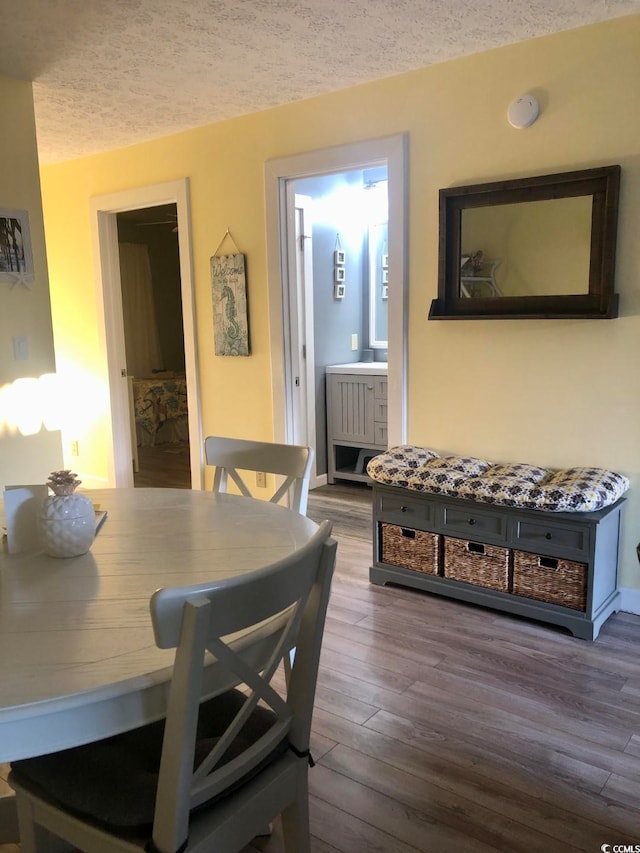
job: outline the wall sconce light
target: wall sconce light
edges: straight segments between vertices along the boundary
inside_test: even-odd
[[[523,129],[533,125],[539,114],[539,104],[536,98],[530,94],[524,94],[513,101],[508,108],[507,115],[508,120],[512,127],[519,129]]]

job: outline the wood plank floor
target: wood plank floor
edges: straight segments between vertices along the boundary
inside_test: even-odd
[[[139,471],[134,476],[134,486],[142,487],[191,488],[191,481],[189,451],[189,444],[162,444],[152,447],[138,447]]]
[[[595,644],[575,639],[562,630],[469,605],[400,588],[372,586],[367,580],[371,557],[370,492],[342,487],[343,496],[327,498],[331,486],[311,494],[309,516],[336,518],[334,530],[339,543],[338,562],[325,634],[314,721],[318,766],[310,773],[312,828],[318,851],[536,851],[599,850],[602,844],[640,844],[640,617],[618,613],[605,624]],[[262,850],[275,853],[282,849],[274,838]]]
[[[326,628],[313,727],[313,755],[318,765],[310,771],[312,846],[313,853],[383,853],[505,851],[510,853],[599,851],[602,844],[640,844],[640,617],[620,613],[608,620],[595,643],[574,639],[560,629],[411,590],[370,585],[367,576],[371,558],[371,492],[365,485],[324,487],[311,493],[309,514],[313,519],[331,518],[340,547]],[[270,838],[256,839],[244,852],[283,853],[278,821]]]

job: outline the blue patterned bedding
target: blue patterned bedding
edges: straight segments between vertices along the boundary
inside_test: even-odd
[[[187,401],[186,378],[182,377],[167,379],[147,379],[133,380],[133,389],[136,425],[141,446],[152,446],[155,442],[156,432],[165,421],[178,418],[187,414]]]

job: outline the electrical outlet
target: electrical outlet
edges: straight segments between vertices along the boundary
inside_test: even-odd
[[[71,451],[72,455],[76,457],[79,456],[79,444],[78,440],[75,440],[71,442]]]
[[[351,350],[353,351],[357,351],[359,347],[358,342],[358,334],[356,333],[357,334],[352,334],[351,339]]]
[[[266,472],[256,472],[256,486],[260,488],[266,488],[267,485],[266,480]]]

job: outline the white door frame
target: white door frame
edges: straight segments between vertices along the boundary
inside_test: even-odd
[[[285,336],[284,325],[288,318],[288,291],[295,279],[295,268],[291,268],[287,244],[287,181],[316,175],[336,173],[386,164],[388,171],[389,233],[389,278],[393,285],[389,287],[388,398],[388,430],[390,446],[406,442],[407,333],[408,297],[406,252],[407,236],[407,136],[403,134],[310,152],[270,161],[265,164],[267,245],[274,435],[275,440],[286,442],[288,437]]]
[[[302,323],[285,322],[285,353],[289,345],[289,354],[285,356],[285,387],[290,393],[287,403],[288,418],[287,437],[297,443],[316,447],[315,368],[312,236],[312,198],[296,193],[294,182],[287,182],[287,192],[291,196],[287,200],[288,217],[293,212],[295,219],[293,227],[288,221],[288,233],[295,233],[295,240],[289,242],[289,253],[288,268],[295,271],[295,278],[288,289],[288,317],[302,318]],[[317,455],[313,462],[310,480],[311,489],[326,484],[327,475],[317,476]],[[295,377],[299,377],[300,387],[296,388]]]
[[[108,478],[110,486],[125,487],[133,485],[132,453],[128,387],[125,369],[126,361],[116,213],[124,211],[176,203],[183,320],[192,488],[203,489],[203,448],[196,332],[193,266],[191,246],[188,178],[158,184],[90,198],[90,211],[101,344],[107,356],[112,428],[112,441],[108,451]]]

